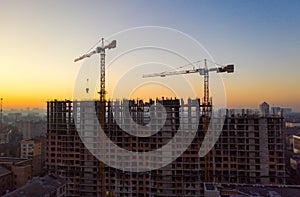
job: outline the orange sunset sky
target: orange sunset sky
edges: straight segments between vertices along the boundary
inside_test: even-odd
[[[119,97],[146,98],[185,96],[193,96],[184,88],[182,80],[187,80],[193,92],[198,97],[203,98],[203,78],[197,74],[170,77],[162,79],[158,83],[141,79],[142,74],[167,70],[168,66],[158,64],[162,59],[164,64],[169,64],[176,67],[186,64],[186,61],[171,61],[172,55],[159,57],[162,52],[155,53],[149,58],[138,53],[125,59],[113,61],[118,53],[129,49],[132,43],[140,44],[139,35],[143,35],[143,39],[148,39],[144,31],[134,31],[135,36],[124,34],[114,35],[118,32],[135,27],[148,26],[156,26],[165,27],[161,31],[174,35],[174,41],[168,40],[169,36],[164,34],[165,39],[158,38],[155,44],[164,44],[173,50],[185,55],[191,62],[211,56],[219,64],[235,63],[235,74],[222,74],[222,87],[214,86],[212,81],[211,91],[214,98],[218,99],[214,91],[224,91],[227,106],[231,108],[257,108],[259,104],[266,100],[271,106],[291,107],[296,111],[300,111],[300,64],[299,54],[300,48],[300,3],[296,1],[283,2],[276,1],[177,1],[92,1],[88,3],[81,1],[65,1],[59,2],[41,1],[4,1],[0,4],[0,22],[1,26],[0,47],[0,98],[3,98],[3,109],[20,108],[45,108],[47,100],[58,99],[73,99],[74,87],[83,66],[88,63],[83,61],[74,63],[74,59],[88,51],[96,41],[103,37],[117,40],[117,47],[115,51],[107,52],[107,63],[112,62],[107,68],[106,83],[108,98],[112,97],[118,82],[122,81],[122,90],[128,88],[128,93],[113,95]],[[192,46],[186,43],[196,41],[208,51],[208,55],[197,55]],[[139,57],[140,61],[145,60],[145,68],[136,69],[123,81],[122,76],[132,70],[132,65],[142,64],[134,61],[134,57]],[[175,39],[177,30],[192,38],[188,41]],[[162,84],[168,82],[179,87],[181,92]],[[99,73],[97,64],[87,72],[92,73]],[[83,82],[82,87],[94,85]],[[139,85],[131,85],[130,79],[137,83]],[[156,62],[154,66],[150,62]]]

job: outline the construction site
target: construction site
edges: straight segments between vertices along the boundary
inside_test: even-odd
[[[214,122],[213,128],[218,128],[222,131],[213,148],[203,157],[199,157],[199,150],[205,138],[212,139],[214,136],[207,136],[213,110],[213,103],[209,95],[209,72],[223,73],[221,72],[233,73],[233,64],[209,69],[204,59],[204,68],[150,74],[143,77],[163,77],[170,75],[198,73],[204,77],[204,93],[203,99],[190,99],[186,100],[174,98],[164,99],[108,101],[105,97],[105,50],[115,48],[116,40],[105,46],[102,38],[102,45],[95,50],[74,60],[78,61],[100,52],[100,99],[85,101],[55,100],[47,102],[47,133],[46,166],[48,173],[52,173],[67,179],[67,196],[192,196],[204,196],[204,183],[210,182],[217,183],[277,184],[285,184],[285,166],[283,133],[284,119],[281,115],[270,114],[266,115],[259,114],[246,110],[237,111],[226,109],[223,122]],[[107,149],[106,138],[110,139],[117,147],[133,152],[149,152],[162,148],[176,136],[179,130],[187,133],[177,140],[168,150],[171,156],[179,154],[175,160],[162,165],[171,159],[160,155],[151,154],[151,158],[138,158],[133,156],[121,155],[112,148]],[[144,126],[152,122],[152,130],[159,130],[154,134],[147,137],[132,135],[121,128],[120,122],[130,130],[132,126],[131,119],[135,124]],[[165,121],[160,129],[162,119],[159,110],[155,112],[158,118],[151,119],[150,107],[162,105],[166,112]],[[117,109],[127,109],[126,113],[116,114]],[[99,125],[103,129],[104,133],[99,132]],[[184,151],[176,153],[177,150],[183,150],[183,147],[187,147]],[[122,166],[121,170],[112,166]],[[193,138],[190,142],[191,134]],[[134,169],[144,169],[139,171]],[[103,160],[109,161],[104,163]]]
[[[105,165],[104,174],[104,187],[102,187],[101,162],[96,157],[92,155],[82,142],[76,129],[73,117],[73,101],[49,101],[48,106],[48,131],[47,135],[48,147],[46,151],[46,165],[49,173],[54,173],[68,179],[68,196],[199,196],[203,195],[203,182],[228,183],[275,184],[285,184],[285,171],[283,130],[283,117],[270,115],[264,117],[257,114],[252,114],[246,111],[242,114],[237,114],[232,111],[227,111],[226,118],[221,135],[214,147],[210,152],[210,162],[207,167],[206,158],[200,158],[198,152],[204,137],[203,118],[200,118],[199,126],[197,130],[196,136],[185,152],[173,162],[162,168],[146,172],[129,172],[113,168]],[[180,123],[180,114],[184,112],[179,100],[155,100],[166,108],[168,112],[167,119],[163,128],[156,134],[148,138],[142,138],[130,135],[122,131],[111,117],[106,119],[105,130],[106,135],[120,147],[128,150],[144,152],[162,147],[174,136]],[[131,101],[131,117],[138,122],[148,121],[147,117],[141,109],[149,107],[150,102],[138,101]],[[117,158],[115,152],[105,152],[105,157],[110,158],[111,163],[123,162],[124,167],[134,165],[146,165],[147,159],[142,162],[137,158]],[[90,120],[90,112],[86,110],[81,115],[85,121]],[[96,149],[100,146],[97,136],[95,140],[90,142]],[[107,114],[111,113],[110,109],[115,105],[111,102],[106,104]],[[99,101],[87,101],[82,103],[93,102],[94,106],[99,106]],[[208,168],[210,176],[205,177],[206,168]],[[177,143],[183,146],[186,140]],[[183,105],[189,107],[189,103]],[[84,131],[89,132],[89,128]],[[159,162],[160,156],[157,156]]]

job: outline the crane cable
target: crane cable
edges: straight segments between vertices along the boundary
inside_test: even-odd
[[[214,62],[209,59],[206,60],[210,62],[212,62],[210,63],[223,67],[226,66],[215,62]]]
[[[86,54],[90,52],[94,47],[95,49],[95,46],[99,44],[102,40],[101,39],[97,41],[86,53]]]
[[[196,61],[183,65],[176,68],[171,69],[166,71],[163,71],[162,74],[167,73],[165,72],[175,71],[179,69],[181,69],[188,66],[193,65],[193,69],[195,69],[193,64],[202,62],[203,61],[205,60],[203,59],[201,60]]]
[[[95,49],[95,46],[99,44],[102,40],[103,39],[98,40],[86,53],[89,53],[94,47]],[[105,39],[102,41],[110,42],[110,41]]]
[[[194,65],[193,64],[202,62],[205,60],[203,59],[201,60],[195,61],[181,66],[177,67],[176,68],[161,72],[161,74],[163,74],[167,72],[179,70],[177,69],[181,69],[188,66],[193,65],[193,69],[195,69]],[[207,61],[211,63],[219,66],[224,67],[224,65],[220,64],[217,63],[210,60],[211,59],[206,59]]]

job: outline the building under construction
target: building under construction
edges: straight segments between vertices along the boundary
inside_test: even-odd
[[[101,162],[89,152],[101,148],[101,141],[96,131],[98,120],[97,116],[91,116],[91,111],[86,106],[92,106],[99,113],[100,101],[82,101],[78,103],[70,101],[48,101],[47,106],[47,135],[46,166],[49,173],[53,173],[65,178],[68,182],[67,191],[67,196],[204,196],[203,184],[207,178],[205,174],[209,168],[209,182],[222,183],[279,184],[285,184],[285,169],[283,127],[283,117],[276,115],[259,115],[246,110],[236,113],[232,110],[227,110],[221,135],[214,147],[210,152],[210,163],[206,167],[205,158],[200,158],[198,152],[204,138],[203,123],[203,109],[199,100],[190,100],[186,101],[175,99],[159,99],[147,101],[129,101],[129,106],[123,106],[124,102],[117,101],[113,102],[106,102],[105,124],[101,125],[107,137],[119,147],[136,152],[146,152],[161,148],[169,142],[176,134],[181,124],[186,124],[182,128],[187,131],[194,129],[190,120],[198,120],[195,136],[191,142],[183,138],[176,141],[176,146],[184,146],[188,147],[178,158],[164,167],[142,172],[131,172],[126,170],[126,166],[147,166],[147,160],[162,162],[161,157],[153,158],[129,158],[119,157],[117,153],[112,151],[105,151],[104,158],[109,158],[110,164],[120,163],[125,167],[121,170],[106,165],[103,173],[100,168]],[[116,122],[114,108],[128,108],[129,113],[117,117],[125,123],[131,118],[138,124],[143,125],[148,124],[150,120],[149,107],[158,103],[162,104],[166,110],[166,120],[162,128],[156,133],[148,137],[131,136],[128,132],[124,132]],[[89,143],[85,145],[81,142],[85,140],[80,138],[81,132],[90,132],[89,139]],[[80,130],[76,129],[76,121],[83,123]],[[182,121],[182,117],[187,117],[186,122]],[[194,102],[198,102],[197,108],[195,108]],[[84,125],[87,129],[81,130]]]

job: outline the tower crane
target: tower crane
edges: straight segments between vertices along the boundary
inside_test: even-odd
[[[89,57],[97,53],[100,53],[100,92],[99,90],[100,97],[100,101],[105,101],[105,93],[106,95],[105,86],[105,50],[107,49],[111,49],[116,47],[116,40],[113,40],[112,42],[105,46],[104,43],[104,38],[102,38],[101,41],[101,47],[96,47],[96,49],[79,57],[74,60],[74,62],[76,62]]]
[[[203,76],[204,76],[204,95],[202,105],[201,104],[203,111],[203,128],[204,134],[206,134],[209,126],[210,121],[210,117],[212,110],[212,102],[210,101],[209,94],[209,72],[213,72],[222,73],[226,72],[229,73],[233,73],[234,71],[234,65],[232,64],[224,66],[222,66],[214,68],[208,68],[207,63],[207,59],[204,59],[204,68],[195,68],[187,70],[174,71],[170,71],[158,73],[146,74],[143,75],[143,78],[154,77],[165,77],[169,75],[178,75],[185,74],[198,73]],[[210,152],[208,152],[205,157],[205,181],[209,182],[211,181],[210,172]]]
[[[106,102],[105,97],[106,93],[105,86],[105,50],[108,49],[116,48],[116,40],[114,40],[107,45],[105,45],[104,40],[102,37],[101,41],[101,45],[102,46],[96,47],[96,49],[77,58],[73,61],[75,62],[79,61],[83,59],[88,58],[95,54],[100,53],[100,92],[99,90],[100,98],[100,105],[99,116],[100,124],[104,131],[105,125],[105,118]],[[105,188],[105,166],[103,162],[100,162],[100,173],[101,189],[100,196],[102,197],[106,195]],[[100,153],[103,157],[105,153],[104,146],[104,136],[103,132],[99,132],[101,133],[100,137],[101,141],[100,145],[101,147]],[[88,89],[85,90],[88,92]],[[100,42],[96,43],[97,44]]]

